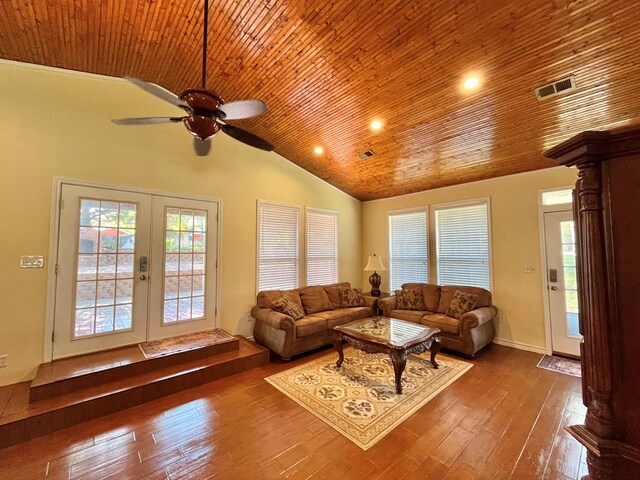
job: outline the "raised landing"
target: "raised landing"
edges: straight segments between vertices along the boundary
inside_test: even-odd
[[[145,358],[137,345],[99,353],[64,359],[41,365],[34,380],[0,388],[0,448],[114,412],[192,387],[269,363],[268,350],[241,337],[233,337],[233,340],[155,358]]]

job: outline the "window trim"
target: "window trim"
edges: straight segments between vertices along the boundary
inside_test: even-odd
[[[392,287],[392,272],[391,231],[391,223],[390,219],[392,216],[420,212],[425,212],[426,216],[427,260],[427,277],[429,281],[431,281],[432,275],[432,254],[430,236],[431,228],[430,209],[428,204],[423,206],[411,207],[391,210],[387,211],[387,230],[386,235],[387,239],[388,277],[388,287],[391,293]]]
[[[302,255],[303,251],[302,244],[305,240],[300,238],[302,215],[301,216],[302,207],[299,205],[292,204],[267,200],[258,199],[256,203],[256,224],[255,239],[256,243],[255,250],[256,254],[255,259],[255,263],[256,267],[255,272],[255,287],[256,295],[260,292],[259,288],[260,268],[260,207],[263,205],[268,205],[293,208],[297,209],[298,221],[298,235],[297,256],[298,260],[297,279],[297,288],[300,288],[302,284],[303,273],[305,270],[304,260]]]
[[[339,226],[340,218],[339,211],[335,210],[312,207],[305,207],[304,227],[304,237],[302,241],[304,244],[304,270],[303,275],[305,286],[308,286],[308,241],[307,243],[309,221],[308,223],[309,212],[313,213],[329,215],[335,216],[336,220],[335,251],[335,263],[336,277],[335,281],[330,283],[335,283],[339,281],[340,275],[339,265],[340,263],[340,253],[339,249],[340,239],[340,230]]]
[[[431,242],[433,250],[433,267],[430,279],[439,286],[438,272],[437,247],[437,241],[436,210],[441,209],[453,208],[486,204],[487,208],[487,224],[488,246],[489,282],[489,290],[493,295],[494,283],[493,252],[492,251],[492,222],[491,197],[478,197],[472,199],[434,204],[430,205],[430,218],[433,223],[433,230],[434,234]]]

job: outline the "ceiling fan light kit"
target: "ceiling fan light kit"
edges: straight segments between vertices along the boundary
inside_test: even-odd
[[[215,93],[206,89],[207,32],[208,28],[208,0],[204,1],[204,11],[202,71],[202,89],[186,89],[179,96],[157,85],[132,77],[124,77],[129,81],[151,94],[185,111],[187,115],[180,117],[150,117],[117,119],[111,120],[117,125],[143,125],[182,122],[186,128],[195,138],[194,148],[198,155],[207,155],[210,146],[203,147],[201,143],[206,142],[220,130],[237,140],[253,147],[267,151],[272,151],[273,147],[269,142],[245,130],[228,124],[226,120],[234,120],[254,117],[262,114],[268,110],[265,103],[259,100],[242,100],[226,103]]]

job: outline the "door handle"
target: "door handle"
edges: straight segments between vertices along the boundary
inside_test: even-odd
[[[552,286],[549,288],[553,291],[557,291],[558,289],[558,287],[556,286]]]
[[[143,275],[140,275],[139,279],[142,281],[146,280],[148,278],[147,275],[141,274]]]

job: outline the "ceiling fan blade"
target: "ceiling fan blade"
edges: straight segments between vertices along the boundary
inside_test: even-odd
[[[259,100],[240,100],[237,101],[226,103],[218,107],[218,110],[224,114],[223,120],[234,120],[254,117],[262,114],[267,111],[267,105],[263,102]]]
[[[185,110],[190,111],[190,107],[185,103],[175,94],[158,85],[132,77],[123,77],[127,80],[149,93],[165,101]]]
[[[142,125],[155,124],[176,123],[181,122],[183,118],[188,118],[186,117],[141,117],[137,118],[112,119],[112,123],[119,125]]]
[[[243,129],[226,124],[221,124],[220,126],[223,132],[239,141],[256,148],[267,151],[271,151],[275,148],[270,143],[255,135]]]
[[[207,156],[211,148],[211,139],[203,140],[197,137],[194,137],[193,142],[194,150],[197,156]]]

